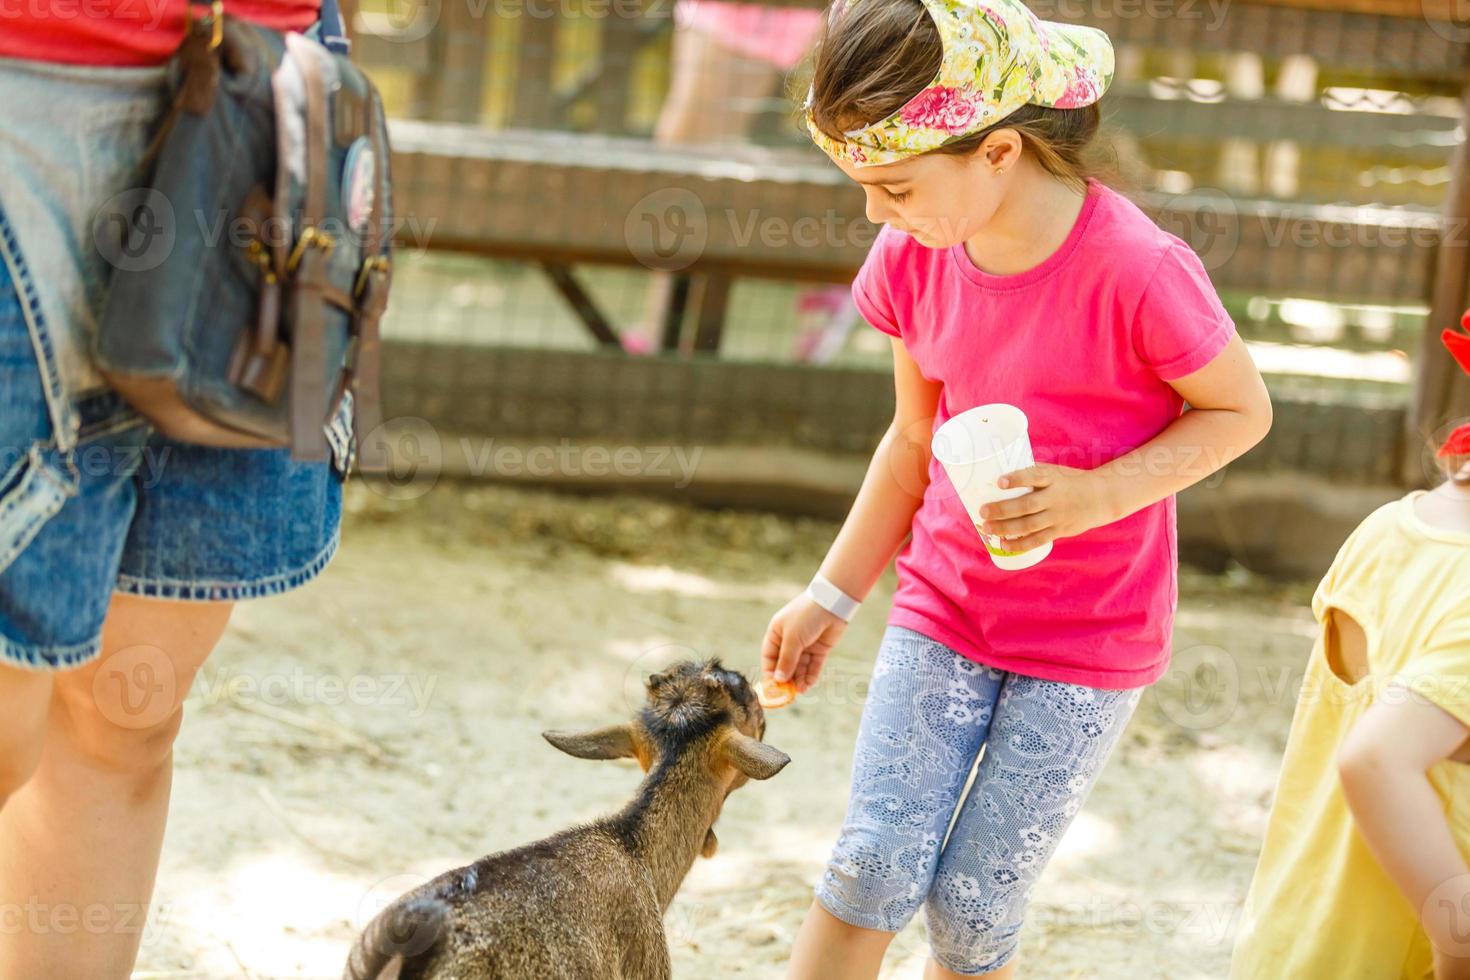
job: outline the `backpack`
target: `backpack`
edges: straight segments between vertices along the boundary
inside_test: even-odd
[[[297,460],[327,459],[326,425],[350,394],[363,469],[382,469],[382,446],[365,446],[362,437],[381,422],[378,389],[379,326],[391,282],[391,195],[389,147],[381,98],[370,80],[351,61],[303,35],[263,29],[224,14],[217,0],[206,17],[191,17],[185,40],[168,65],[171,105],[145,158],[151,175],[127,214],[115,215],[122,237],[93,352],[100,371],[125,400],[164,434],[183,441],[221,447],[289,447]]]

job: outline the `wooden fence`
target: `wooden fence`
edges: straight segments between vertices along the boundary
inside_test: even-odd
[[[1150,214],[1199,250],[1218,288],[1266,298],[1305,298],[1346,305],[1426,309],[1412,404],[1393,415],[1401,431],[1385,448],[1378,414],[1367,443],[1401,463],[1400,477],[1420,479],[1417,438],[1452,413],[1470,414],[1470,390],[1439,349],[1436,335],[1470,303],[1470,164],[1463,145],[1470,112],[1470,25],[1456,20],[1456,0],[1234,0],[1217,23],[1203,15],[1204,4],[1180,4],[1175,16],[1146,16],[1132,0],[1035,0],[1038,15],[1102,27],[1120,50],[1120,73],[1107,100],[1109,125],[1147,152],[1153,143],[1191,144],[1205,159],[1176,194],[1179,171],[1154,165],[1132,195]],[[619,352],[618,329],[578,280],[578,264],[595,263],[671,270],[680,278],[664,320],[664,350],[675,350],[686,322],[698,351],[718,352],[732,281],[745,276],[844,283],[858,267],[875,230],[863,218],[861,196],[814,150],[793,141],[710,150],[651,141],[638,110],[648,59],[670,31],[672,6],[665,0],[584,0],[549,17],[552,0],[424,0],[403,15],[364,11],[356,16],[357,55],[368,64],[406,76],[400,118],[392,126],[398,210],[434,222],[428,248],[538,262],[605,353]],[[1294,173],[1288,183],[1330,190],[1336,200],[1216,187],[1211,158],[1225,145],[1382,156],[1395,167],[1452,174],[1437,203],[1387,200],[1383,189],[1365,195],[1346,174]],[[1209,59],[1225,59],[1224,80],[1204,87],[1178,75]],[[1365,459],[1355,465],[1364,479],[1381,478],[1384,464]],[[1306,88],[1284,81],[1305,66]]]

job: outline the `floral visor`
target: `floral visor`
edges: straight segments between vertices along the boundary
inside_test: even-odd
[[[1466,373],[1470,375],[1470,336],[1447,329],[1442,334],[1443,341],[1458,364]],[[1466,424],[1454,430],[1439,451],[1438,455],[1443,458],[1470,455],[1470,424]],[[1461,325],[1470,332],[1470,312],[1466,312]]]
[[[854,167],[885,165],[936,149],[945,143],[993,125],[1027,103],[1063,109],[1087,106],[1102,97],[1114,74],[1114,53],[1108,36],[1099,29],[1041,21],[1019,0],[921,0],[938,30],[943,46],[942,64],[934,81],[890,117],[845,134],[846,140],[834,140],[813,123],[808,93],[806,120],[813,140],[834,160],[846,160]],[[847,7],[864,0],[849,0]]]

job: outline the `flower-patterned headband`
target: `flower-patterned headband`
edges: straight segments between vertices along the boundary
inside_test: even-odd
[[[1114,53],[1107,35],[1099,29],[1041,21],[1019,0],[921,0],[938,30],[944,48],[941,67],[934,81],[890,117],[845,134],[845,141],[831,138],[814,124],[808,93],[806,119],[813,140],[835,160],[847,160],[853,167],[884,165],[934,150],[945,143],[995,124],[1025,104],[1074,109],[1099,100],[1114,74]]]

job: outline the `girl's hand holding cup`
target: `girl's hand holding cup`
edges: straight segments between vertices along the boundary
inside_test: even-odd
[[[1014,551],[1028,551],[1060,538],[1073,537],[1117,519],[1109,510],[1107,486],[1096,472],[1052,464],[1034,464],[999,478],[998,485],[1003,491],[1026,486],[1034,491],[1023,496],[984,504],[980,507],[981,533],[1000,535]]]
[[[806,592],[795,597],[773,616],[768,626],[762,646],[762,673],[767,677],[774,675],[777,681],[788,681],[794,684],[798,693],[803,694],[816,684],[829,653],[849,625],[846,621],[818,605]]]
[[[1026,416],[1019,408],[999,402],[968,409],[946,420],[933,435],[931,445],[963,507],[973,521],[995,565],[1006,570],[1020,570],[1036,565],[1050,553],[1052,542],[1058,538],[1072,537],[1115,520],[1105,479],[1096,472],[1034,461]]]

